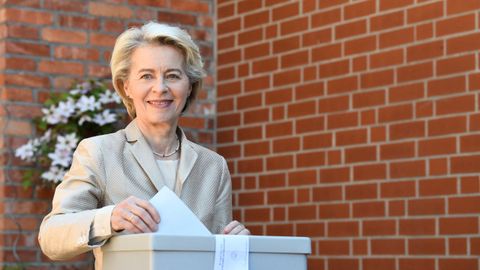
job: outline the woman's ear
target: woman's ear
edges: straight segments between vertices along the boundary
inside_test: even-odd
[[[188,93],[187,97],[190,97],[191,93],[192,93],[193,85],[194,84],[190,84],[189,87]]]
[[[125,94],[129,99],[130,97],[130,95],[128,87],[128,81],[126,81],[122,83],[122,86]]]

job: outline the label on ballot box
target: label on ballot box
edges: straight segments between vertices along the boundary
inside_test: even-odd
[[[216,235],[215,238],[216,242],[214,270],[248,270],[249,262],[249,236],[225,235]]]

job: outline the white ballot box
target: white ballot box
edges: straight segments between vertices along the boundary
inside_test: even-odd
[[[162,235],[150,233],[146,234],[119,235],[111,238],[103,248],[103,270],[129,270],[133,269],[138,270],[210,270],[214,269],[216,239],[214,235],[208,236],[184,236]],[[249,270],[307,270],[307,255],[311,253],[311,246],[310,239],[305,237],[256,236],[249,236],[249,253],[248,260]]]

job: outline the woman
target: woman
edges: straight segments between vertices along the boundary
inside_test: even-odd
[[[231,181],[226,162],[221,156],[188,140],[178,125],[179,118],[193,100],[202,83],[204,74],[203,65],[198,48],[187,33],[176,27],[151,22],[140,28],[129,29],[118,37],[112,54],[111,65],[113,84],[133,120],[126,128],[115,133],[85,139],[77,146],[71,168],[55,191],[52,210],[43,220],[40,228],[39,241],[43,252],[52,259],[66,259],[94,249],[97,270],[101,268],[101,253],[99,247],[103,245],[109,237],[119,232],[140,233],[154,232],[162,219],[149,201],[164,185],[173,190],[190,208],[212,233],[237,234],[250,234],[240,222],[231,221]]]

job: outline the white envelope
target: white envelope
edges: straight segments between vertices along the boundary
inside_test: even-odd
[[[190,209],[184,203],[175,193],[168,188],[164,186],[150,201],[160,214],[160,223],[156,234],[169,235],[195,235],[206,236],[211,235],[211,233]]]

